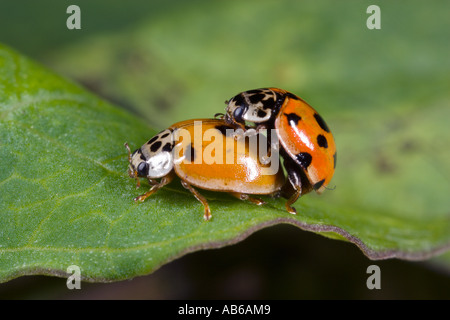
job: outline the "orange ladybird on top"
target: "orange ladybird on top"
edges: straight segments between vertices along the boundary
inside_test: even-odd
[[[249,123],[253,123],[257,130],[264,128],[268,130],[268,135],[272,134],[270,129],[275,129],[281,147],[280,152],[284,159],[284,163],[288,176],[289,185],[285,186],[286,194],[288,198],[286,205],[288,211],[295,214],[296,210],[291,205],[302,195],[314,189],[319,194],[323,192],[333,177],[336,165],[336,147],[333,135],[325,121],[314,108],[297,96],[285,90],[276,88],[262,88],[239,93],[227,102],[226,113],[224,119],[228,123],[247,128]]]

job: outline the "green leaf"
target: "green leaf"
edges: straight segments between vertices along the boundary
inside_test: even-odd
[[[122,52],[107,41],[91,41],[70,53],[85,59],[89,66],[71,63],[82,76],[104,67],[102,85],[117,81],[112,91],[119,97],[122,91],[154,91],[160,95],[139,96],[140,109],[148,108],[147,119],[155,121],[152,129],[136,117],[105,102],[4,47],[0,51],[0,282],[25,274],[43,274],[64,275],[68,266],[77,264],[85,281],[113,281],[150,273],[165,263],[192,251],[223,246],[240,241],[259,229],[279,223],[289,223],[331,238],[354,242],[371,259],[397,257],[407,259],[426,259],[447,251],[450,245],[449,176],[448,91],[442,90],[449,79],[447,52],[438,47],[446,28],[438,28],[436,13],[423,10],[387,10],[388,4],[383,7],[383,28],[390,26],[390,33],[368,33],[364,26],[365,5],[348,4],[346,16],[336,14],[333,5],[321,10],[312,7],[283,11],[278,27],[264,30],[245,15],[231,23],[229,17],[238,11],[267,17],[278,10],[266,2],[254,11],[230,5],[214,15],[191,9],[175,11],[170,18],[153,19],[132,38],[127,33]],[[239,201],[225,194],[200,191],[208,198],[213,214],[212,222],[203,221],[201,204],[175,181],[139,205],[131,200],[149,187],[146,183],[139,191],[126,173],[127,165],[124,141],[136,148],[166,125],[185,118],[210,116],[223,110],[223,101],[239,91],[264,86],[274,82],[303,96],[320,110],[335,134],[338,148],[338,168],[332,183],[337,187],[321,195],[307,195],[296,203],[299,215],[294,217],[285,212],[283,199],[264,198],[269,203],[262,207]],[[416,20],[415,11],[434,17],[417,32],[408,22]],[[166,115],[151,106],[167,104],[176,107],[179,113]],[[267,55],[255,60],[255,49],[262,43],[271,43],[270,50],[261,50]],[[225,56],[223,43],[240,48]],[[419,34],[426,45],[418,47],[416,39],[405,37]],[[109,66],[103,58],[105,51],[114,53]],[[109,80],[118,69],[124,80]],[[401,32],[402,18],[409,31]],[[202,37],[205,29],[210,30],[207,41]],[[448,253],[440,260],[448,265]],[[139,59],[124,59],[124,53]],[[305,12],[300,20],[296,12]],[[157,105],[158,98],[167,99]],[[165,85],[158,80],[165,77]]]
[[[54,65],[72,77],[91,85],[104,95],[132,106],[156,128],[161,129],[175,121],[223,112],[224,101],[240,91],[265,86],[275,86],[290,90],[305,99],[320,111],[335,135],[338,152],[338,167],[332,182],[337,187],[320,196],[310,195],[298,201],[297,206],[306,205],[308,209],[302,213],[304,223],[333,225],[348,231],[347,237],[356,243],[372,258],[401,257],[411,259],[424,259],[448,250],[450,230],[450,151],[450,136],[448,132],[450,67],[448,37],[449,21],[445,16],[450,8],[450,2],[437,2],[431,6],[423,1],[411,0],[407,7],[397,1],[382,4],[382,30],[368,30],[366,24],[368,3],[350,0],[341,2],[338,10],[330,0],[318,2],[285,1],[276,5],[270,1],[229,2],[225,3],[208,2],[200,6],[182,5],[146,19],[135,27],[119,34],[115,32],[64,48],[51,56]],[[323,235],[338,239],[344,237],[328,230]],[[319,231],[308,224],[303,224],[306,229]]]

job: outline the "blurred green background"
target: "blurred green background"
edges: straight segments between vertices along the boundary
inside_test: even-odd
[[[110,101],[145,118],[150,126],[158,130],[180,120],[212,116],[224,110],[224,101],[240,91],[267,86],[281,87],[299,95],[319,110],[335,134],[339,153],[337,181],[342,181],[368,151],[374,155],[363,169],[379,179],[368,182],[365,174],[352,176],[347,179],[353,203],[383,210],[387,205],[407,216],[419,208],[448,218],[450,180],[448,146],[450,142],[447,128],[433,134],[433,123],[449,116],[450,86],[449,1],[340,1],[337,7],[333,1],[153,1],[134,0],[124,3],[104,1],[17,1],[0,2],[0,42],[5,43]],[[82,284],[82,290],[74,292],[66,288],[64,279],[37,276],[20,278],[0,285],[0,298],[179,298],[274,298],[278,299],[363,298],[411,299],[450,298],[449,253],[428,262],[386,261],[369,261],[355,245],[328,239],[284,224],[260,231],[241,243],[227,248],[193,253],[164,266],[152,275],[112,284]],[[394,190],[401,187],[390,174],[408,166],[409,161],[421,164],[418,151],[433,153],[432,162],[410,180],[408,188],[422,188],[427,196],[404,202],[406,193],[382,193],[386,183]],[[382,275],[382,289],[371,291],[366,288],[366,268],[372,264],[380,265]],[[67,7],[76,3],[81,9],[81,30],[66,29]],[[366,9],[372,3],[381,7],[381,30],[368,30]],[[374,194],[369,195],[361,185],[373,182]]]

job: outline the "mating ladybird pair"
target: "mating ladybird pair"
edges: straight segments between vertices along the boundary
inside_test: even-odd
[[[286,208],[288,212],[295,214],[296,210],[291,206],[300,196],[314,190],[318,193],[323,192],[333,176],[336,164],[336,148],[333,136],[323,118],[310,106],[304,101],[290,92],[275,88],[266,88],[241,92],[227,102],[226,112],[221,119],[198,119],[179,122],[162,131],[138,149],[132,153],[127,144],[129,163],[129,176],[136,179],[139,187],[139,177],[146,177],[151,185],[150,190],[134,199],[142,202],[149,196],[172,181],[175,175],[179,177],[183,186],[191,192],[204,206],[204,219],[209,220],[211,216],[211,211],[206,200],[194,187],[209,190],[227,192],[240,199],[250,201],[258,205],[265,203],[261,200],[248,195],[281,195],[287,199]],[[279,142],[279,146],[268,145],[260,142],[256,150],[250,147],[249,140],[229,133],[242,128],[245,136],[261,137],[261,130],[267,130],[267,139],[275,132]],[[279,148],[287,174],[286,182],[281,166],[275,171],[269,169],[278,164],[280,159],[273,160],[270,164],[261,160],[258,153],[260,148],[268,148],[268,154]],[[212,156],[208,150],[212,146],[202,136],[208,129],[214,136],[215,149]],[[194,137],[194,141],[179,136],[182,131]],[[215,162],[207,158],[214,157]],[[274,141],[261,139],[257,141]],[[233,161],[226,161],[231,157]]]

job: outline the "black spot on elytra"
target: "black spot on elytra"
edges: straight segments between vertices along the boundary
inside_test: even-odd
[[[258,110],[257,112],[257,116],[260,118],[262,118],[266,117],[267,113],[266,112],[262,110]]]
[[[300,98],[293,94],[289,92],[286,92],[285,95],[286,96],[292,99],[297,100],[301,100]]]
[[[337,152],[333,155],[334,161],[334,170],[336,168],[337,156]]]
[[[288,122],[290,126],[297,126],[299,121],[301,120],[301,117],[294,113],[290,113],[288,114],[284,113],[284,114],[287,118]]]
[[[193,162],[194,162],[195,158],[196,155],[195,150],[192,144],[186,149],[185,154],[185,156],[188,161]]]
[[[305,169],[307,169],[309,165],[310,165],[312,161],[312,157],[309,153],[305,152],[302,152],[296,155],[296,161]]]
[[[234,128],[229,126],[223,125],[219,125],[215,126],[215,128],[220,131],[223,136],[230,137],[234,132]],[[228,128],[228,132],[227,130]]]
[[[324,148],[328,148],[328,143],[326,137],[321,134],[320,133],[317,137],[317,142],[319,146]]]
[[[171,152],[173,148],[172,143],[168,142],[163,146],[162,151],[167,152]]]
[[[147,144],[150,145],[157,140],[158,140],[159,136],[157,135],[155,136],[148,141]]]
[[[160,139],[163,139],[170,135],[170,133],[168,132],[166,133],[160,137],[162,138]]]
[[[327,132],[331,132],[330,131],[327,125],[323,119],[319,114],[315,113],[314,116],[317,122],[322,129]]]
[[[153,143],[150,147],[151,152],[155,152],[158,151],[162,144],[162,142],[161,141],[157,141]]]
[[[324,183],[325,181],[325,179],[323,179],[319,181],[313,185],[313,189],[316,190],[320,189]]]

